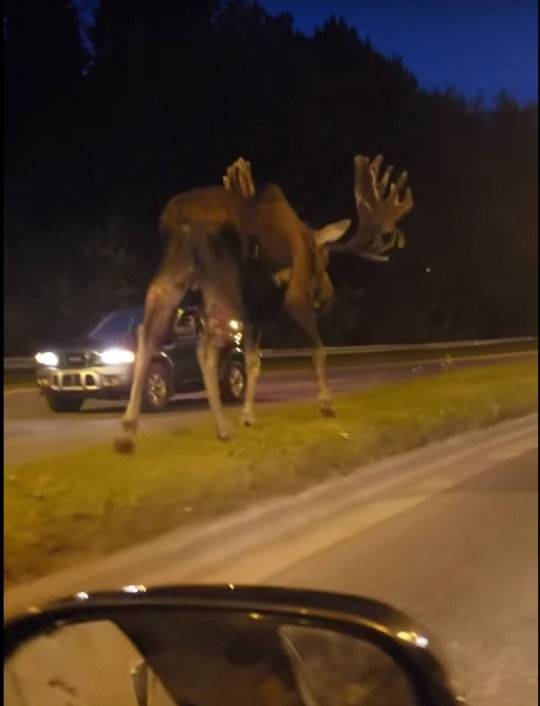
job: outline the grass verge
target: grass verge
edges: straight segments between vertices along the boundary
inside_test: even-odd
[[[8,468],[5,473],[5,582],[9,585],[42,575],[77,562],[93,559],[184,524],[215,516],[272,495],[290,493],[332,477],[346,474],[359,465],[463,431],[484,426],[534,410],[537,403],[537,357],[519,361],[458,370],[446,370],[434,377],[386,385],[361,393],[348,394],[336,398],[337,418],[322,419],[313,403],[293,403],[260,410],[258,427],[237,430],[234,440],[226,444],[216,440],[209,420],[182,431],[140,436],[137,453],[131,456],[116,456],[108,443]]]

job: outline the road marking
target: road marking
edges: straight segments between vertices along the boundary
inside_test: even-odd
[[[519,443],[512,444],[508,447],[504,447],[490,451],[488,454],[488,458],[496,462],[506,461],[519,456],[528,451],[537,447],[537,441],[529,438],[530,439],[525,439]]]
[[[412,509],[431,497],[431,491],[398,498],[377,500],[344,513],[319,525],[311,525],[304,531],[297,531],[278,538],[265,546],[257,547],[256,551],[250,551],[233,560],[229,565],[208,569],[187,576],[188,581],[199,581],[213,583],[230,582],[235,584],[264,582],[268,577],[280,573],[296,563],[341,543],[376,524]],[[157,582],[162,583],[166,575]]]
[[[274,529],[263,535],[255,546],[248,546],[224,562],[215,556],[211,560],[204,562],[194,572],[182,572],[182,580],[212,582],[253,583],[264,582],[299,562],[395,516],[411,510],[433,497],[483,473],[496,464],[490,451],[509,442],[516,452],[515,436],[525,436],[520,446],[521,453],[537,445],[536,432],[529,427],[519,431],[515,431],[496,439],[489,439],[471,448],[459,450],[448,457],[425,463],[421,468],[414,467],[393,478],[385,478],[357,492],[353,488],[346,498],[332,500],[332,508],[323,508],[321,513],[304,511],[302,503],[298,502],[296,508],[298,513],[305,516],[305,522],[300,527],[296,522],[287,530],[282,524],[282,531]],[[158,579],[158,583],[171,582],[170,564]],[[391,497],[380,497],[384,493]]]

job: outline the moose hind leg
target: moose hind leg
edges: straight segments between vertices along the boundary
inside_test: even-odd
[[[335,411],[333,405],[329,388],[326,379],[326,352],[319,338],[312,349],[312,357],[319,387],[319,394],[318,399],[321,412],[324,416],[331,417],[335,416]]]
[[[245,357],[247,377],[247,382],[245,399],[242,412],[240,419],[240,423],[245,426],[253,426],[255,422],[253,407],[255,394],[256,383],[261,369],[259,345],[260,334],[258,333],[250,333],[246,335],[245,344]]]
[[[134,441],[138,425],[141,401],[147,367],[171,318],[174,309],[185,292],[186,287],[180,287],[174,281],[162,278],[154,281],[150,286],[147,293],[144,319],[143,324],[138,327],[137,336],[137,347],[133,379],[128,406],[121,422],[123,432],[114,439],[114,449],[120,453],[128,453],[133,451],[135,445]]]
[[[220,396],[218,376],[219,358],[219,340],[209,332],[205,332],[199,340],[197,351],[197,357],[201,370],[210,408],[214,421],[218,438],[222,440],[229,440],[229,431],[223,413]]]

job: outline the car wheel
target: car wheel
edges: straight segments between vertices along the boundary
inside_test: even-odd
[[[145,412],[158,412],[164,410],[168,403],[171,392],[171,388],[169,376],[164,366],[158,363],[150,363],[145,378],[142,399],[142,410]]]
[[[57,413],[79,412],[84,402],[84,398],[79,395],[67,393],[61,393],[50,391],[46,391],[46,400],[48,405],[51,410]]]
[[[246,374],[244,366],[238,361],[233,360],[228,363],[225,369],[223,377],[220,385],[222,400],[230,402],[240,402],[244,399],[246,383]]]

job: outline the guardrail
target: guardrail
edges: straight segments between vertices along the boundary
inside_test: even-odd
[[[399,344],[325,347],[329,355],[375,354],[380,353],[432,350],[449,350],[474,347],[495,347],[515,343],[533,343],[538,341],[537,337],[521,337],[515,338],[488,339],[446,342],[437,342],[410,344]],[[296,349],[264,349],[260,352],[263,358],[299,358],[311,356],[311,350],[307,348],[300,348]],[[4,359],[4,371],[23,370],[33,370],[35,363],[33,357],[9,357]]]
[[[437,342],[410,344],[399,344],[352,346],[324,347],[328,355],[376,354],[381,353],[429,350],[449,350],[473,347],[494,347],[514,343],[530,343],[537,342],[537,337],[522,337],[516,338],[490,339],[448,342]],[[261,351],[262,358],[295,358],[311,356],[311,349],[267,349]]]
[[[32,370],[35,365],[35,361],[33,357],[9,357],[4,359],[4,371],[23,370]]]

